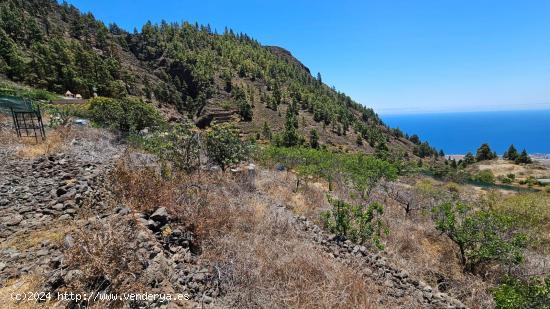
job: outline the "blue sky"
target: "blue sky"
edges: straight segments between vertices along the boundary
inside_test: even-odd
[[[321,72],[324,82],[346,93],[359,102],[382,114],[525,109],[550,109],[550,1],[540,0],[431,0],[323,1],[297,0],[263,1],[259,0],[235,1],[184,1],[180,0],[156,1],[134,0],[69,0],[83,11],[90,11],[105,23],[114,22],[126,29],[140,28],[148,20],[187,21],[210,25],[220,31],[226,26],[250,35],[266,45],[278,45],[289,50],[315,73]]]

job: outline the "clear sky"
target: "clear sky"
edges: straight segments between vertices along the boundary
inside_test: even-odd
[[[531,109],[550,109],[550,0],[387,0],[341,1],[280,0],[276,1],[256,0],[237,1],[179,0],[156,1],[136,0],[68,0],[84,12],[89,11],[106,23],[113,22],[130,31],[135,27],[139,29],[148,20],[187,21],[210,25],[221,32],[225,26],[250,35],[265,45],[277,45],[288,49],[314,73],[321,72],[323,81],[382,114],[463,111]]]

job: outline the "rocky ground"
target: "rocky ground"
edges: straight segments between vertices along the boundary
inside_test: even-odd
[[[7,297],[1,290],[15,286],[22,280],[37,280],[36,291],[64,292],[86,288],[99,291],[104,288],[98,281],[98,274],[112,278],[120,278],[123,287],[126,265],[109,265],[123,254],[128,265],[136,262],[128,272],[140,276],[139,280],[153,293],[185,293],[188,299],[170,302],[160,300],[126,303],[148,308],[210,307],[231,307],[224,297],[227,292],[221,284],[220,275],[215,266],[202,259],[200,249],[194,246],[194,235],[173,219],[167,210],[161,207],[150,213],[143,213],[111,203],[110,191],[105,186],[114,163],[125,150],[125,145],[118,143],[115,137],[107,135],[76,134],[60,152],[29,158],[20,158],[17,147],[4,147],[0,149],[0,273],[0,296]],[[391,262],[362,246],[358,246],[328,234],[304,217],[295,216],[288,208],[259,191],[249,194],[265,200],[270,206],[268,211],[288,219],[301,234],[296,236],[312,244],[318,254],[327,256],[335,262],[359,269],[364,280],[376,284],[385,294],[383,298],[377,299],[376,307],[396,307],[465,308],[461,302],[443,293],[436,292],[428,285],[391,266]],[[77,302],[49,301],[48,305],[61,307],[75,305]],[[17,304],[10,299],[0,299],[0,305],[12,306]],[[262,173],[278,173],[271,171],[262,171]],[[20,303],[21,308],[28,307]]]
[[[71,143],[70,150],[66,153],[56,153],[30,159],[22,158],[17,155],[18,147],[4,147],[0,149],[0,159],[2,163],[0,169],[0,239],[2,243],[0,253],[0,281],[60,264],[61,253],[51,241],[57,236],[55,227],[66,226],[74,219],[85,199],[90,197],[100,175],[105,171],[105,167],[115,158],[118,151],[117,147],[95,149],[98,145],[76,137]]]

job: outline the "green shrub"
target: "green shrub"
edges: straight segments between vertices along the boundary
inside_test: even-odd
[[[550,254],[550,194],[546,192],[533,192],[531,193],[524,193],[507,196],[497,199],[496,203],[492,207],[495,211],[504,215],[513,217],[515,225],[519,227],[528,235],[530,240],[529,244],[529,248],[543,254]]]
[[[518,231],[514,225],[514,221],[513,217],[486,210],[480,210],[465,203],[460,201],[450,201],[442,204],[432,210],[437,230],[444,234],[459,247],[461,261],[466,270],[474,272],[476,266],[486,262],[495,262],[507,265],[513,265],[521,263],[523,259],[523,251],[527,244],[526,236]]]
[[[506,184],[510,184],[514,181],[512,179],[507,177],[504,177],[500,179],[502,183]]]
[[[387,229],[381,219],[384,210],[382,205],[376,202],[372,203],[367,206],[359,205],[352,205],[341,200],[328,196],[328,199],[333,208],[332,209],[321,213],[321,219],[324,225],[329,231],[359,244],[363,244],[367,243],[375,246],[380,249],[384,248],[381,238],[383,232],[388,233]]]
[[[209,159],[217,165],[219,165],[224,171],[228,165],[234,164],[246,159],[249,153],[249,147],[239,138],[239,134],[236,128],[229,124],[214,124],[206,133],[206,148]]]
[[[473,180],[488,184],[494,184],[495,182],[495,177],[492,171],[490,170],[482,170],[477,173],[477,174],[473,176]]]
[[[49,101],[57,99],[57,95],[42,89],[34,89],[30,90],[25,94],[23,96],[27,97],[33,100]]]
[[[550,309],[550,276],[546,276],[545,278],[537,277],[529,279],[525,282],[512,277],[508,277],[496,288],[492,292],[496,304],[496,308],[503,309],[528,308]]]
[[[163,121],[157,110],[152,106],[137,98],[132,98],[114,99],[102,97],[97,97],[89,101],[90,107],[90,116],[93,121],[103,126],[114,128],[124,132],[128,132],[139,131],[147,127],[152,127],[160,125]]]
[[[200,162],[199,158],[200,152],[199,134],[190,130],[189,128],[179,125],[175,125],[164,131],[156,131],[144,137],[133,136],[132,140],[137,143],[146,150],[157,155],[161,159],[169,162],[177,169],[189,172],[195,170],[200,167]]]

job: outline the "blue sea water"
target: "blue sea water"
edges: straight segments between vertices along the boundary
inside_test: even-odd
[[[488,143],[500,156],[513,143],[520,152],[524,147],[530,153],[541,153],[550,154],[550,110],[529,111],[467,112],[456,113],[381,115],[382,120],[391,127],[398,127],[409,135],[418,134],[422,140],[427,140],[430,144],[438,149],[443,149],[446,154],[464,154],[469,151],[474,152],[483,143]]]

